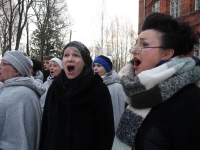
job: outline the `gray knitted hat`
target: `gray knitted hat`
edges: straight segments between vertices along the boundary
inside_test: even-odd
[[[33,64],[31,60],[27,54],[22,51],[18,50],[11,50],[13,51],[8,51],[5,53],[3,58],[1,59],[4,60],[5,60],[9,62],[21,75],[25,77],[30,75],[30,72],[29,74],[31,67],[32,69]]]

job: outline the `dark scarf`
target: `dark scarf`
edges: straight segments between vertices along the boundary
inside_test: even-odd
[[[62,76],[63,84],[66,90],[66,92],[70,92],[70,94],[73,90],[76,94],[81,87],[82,90],[82,88],[89,79],[90,81],[90,77],[93,75],[93,71],[92,68],[88,67],[84,67],[83,71],[81,72],[79,76],[78,75],[75,79],[71,79],[67,78],[66,74],[63,71]]]
[[[133,75],[133,65],[130,63],[121,70],[119,74],[122,77],[121,80],[124,90],[129,99],[128,100],[128,106],[121,118],[116,134],[116,137],[123,143],[130,147],[134,147],[134,142],[137,131],[142,123],[144,119],[151,109],[151,108],[160,104],[167,100],[171,97],[177,92],[181,89],[189,84],[195,83],[200,80],[200,60],[195,57],[191,57],[181,58],[177,57],[172,59],[164,64],[154,68],[150,70],[147,70],[142,72],[136,76]]]
[[[91,67],[84,67],[83,71],[80,74],[80,75],[73,79],[68,79],[63,69],[57,78],[55,78],[54,83],[52,83],[56,94],[58,98],[59,97],[62,95],[61,99],[65,102],[69,102],[71,101],[73,97],[77,97],[85,93],[92,88],[97,84],[100,82],[104,82],[103,81],[99,75],[94,75],[93,71]]]

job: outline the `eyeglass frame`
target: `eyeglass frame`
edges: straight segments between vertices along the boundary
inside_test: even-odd
[[[161,48],[166,49],[167,47],[162,46],[159,46],[155,47],[140,47],[140,51],[139,52],[135,52],[133,53],[139,54],[142,52],[142,49],[151,48]],[[131,54],[132,52],[131,51],[134,51],[132,50],[136,48],[134,47],[129,50],[130,52]]]

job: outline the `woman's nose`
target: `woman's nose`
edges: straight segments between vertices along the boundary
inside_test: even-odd
[[[93,69],[96,70],[97,68],[96,64],[94,67],[93,65]]]
[[[142,52],[141,51],[140,49],[142,48],[138,47],[134,47],[130,49],[130,53],[134,54],[138,54]]]
[[[75,58],[71,55],[69,57],[68,55],[68,60],[71,61]]]

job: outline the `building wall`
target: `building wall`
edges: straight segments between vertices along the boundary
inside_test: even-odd
[[[189,22],[190,26],[199,33],[200,33],[200,10],[196,10],[195,12],[195,0],[182,0],[181,3],[181,13],[180,17],[185,21]],[[145,17],[152,12],[152,4],[157,0],[139,0],[139,20],[138,33],[142,32],[141,31],[140,28]],[[163,13],[170,14],[170,0],[160,0],[160,12]]]

